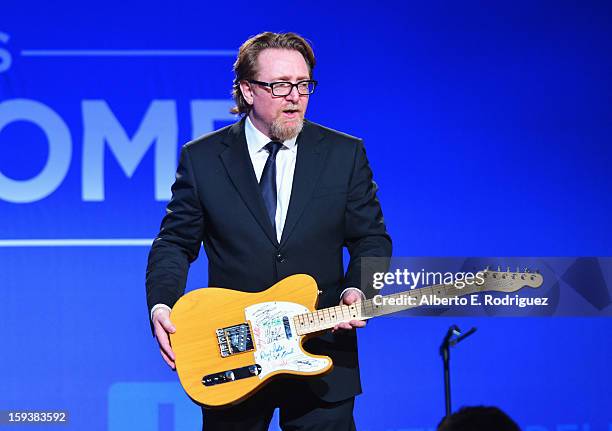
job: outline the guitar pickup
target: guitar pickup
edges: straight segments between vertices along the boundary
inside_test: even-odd
[[[261,366],[257,364],[247,366],[238,368],[219,372],[207,375],[202,378],[202,384],[206,386],[212,386],[256,376],[261,373]]]
[[[216,332],[216,336],[220,351],[221,357],[227,357],[239,353],[254,350],[254,348],[251,331],[249,326],[247,323],[243,323],[229,327],[217,329]]]
[[[291,339],[292,335],[291,328],[289,322],[289,318],[286,316],[284,316],[283,319],[284,328],[287,339]]]

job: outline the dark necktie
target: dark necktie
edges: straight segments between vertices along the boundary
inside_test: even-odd
[[[263,199],[270,219],[273,227],[275,227],[275,219],[277,199],[276,176],[276,156],[282,145],[280,142],[272,141],[264,147],[268,151],[269,155],[263,170],[259,184]]]

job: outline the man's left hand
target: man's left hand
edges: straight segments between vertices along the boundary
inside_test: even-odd
[[[332,328],[331,332],[334,333],[338,331],[348,330],[352,330],[355,328],[361,328],[366,326],[366,321],[358,320],[351,320],[347,322],[341,322],[337,324]],[[350,305],[354,303],[362,301],[362,295],[358,291],[354,290],[347,290],[342,298],[339,305]]]

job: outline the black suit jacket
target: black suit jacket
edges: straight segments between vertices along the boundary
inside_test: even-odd
[[[149,309],[156,304],[163,303],[171,307],[184,292],[189,264],[196,259],[202,243],[208,257],[209,285],[251,292],[262,291],[289,275],[303,272],[314,277],[321,291],[318,307],[322,308],[337,305],[342,291],[347,287],[360,287],[369,298],[375,291],[361,283],[361,258],[371,256],[388,257],[391,253],[391,242],[385,227],[372,176],[361,140],[307,121],[298,137],[298,150],[290,203],[280,243],[268,218],[247,148],[243,120],[186,144],[182,150],[171,199],[158,236],[153,243],[148,260],[146,287]],[[342,334],[328,333],[308,341],[305,348],[313,353],[329,355],[334,361],[334,371],[321,378],[311,379],[310,384],[315,393],[326,401],[338,401],[361,393],[355,331]],[[347,247],[351,257],[346,275],[343,269],[343,247]]]

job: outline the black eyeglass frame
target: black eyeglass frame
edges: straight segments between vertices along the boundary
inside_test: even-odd
[[[309,95],[313,94],[319,81],[313,80],[303,80],[299,81],[295,84],[288,81],[265,82],[251,79],[252,80],[247,80],[247,82],[268,87],[271,89],[273,95],[279,97],[285,97],[292,93],[294,86],[297,90],[299,95]],[[289,91],[285,94],[276,94],[274,91],[274,87],[278,84],[289,84],[291,87]],[[313,92],[305,93],[300,92],[299,85],[305,83],[312,83],[313,86],[312,91]]]

